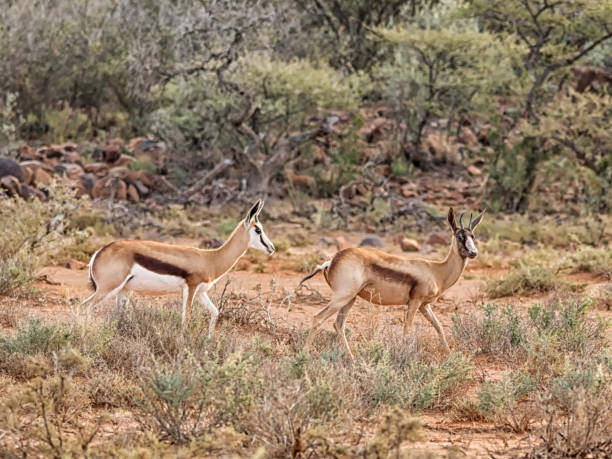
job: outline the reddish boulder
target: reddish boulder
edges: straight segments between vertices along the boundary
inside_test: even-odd
[[[137,203],[140,201],[140,197],[138,192],[136,188],[133,184],[129,184],[127,190],[127,195],[129,200],[135,203]]]
[[[72,180],[76,179],[82,175],[84,171],[79,165],[70,163],[61,163],[56,165],[54,169],[59,175],[64,176]]]
[[[416,240],[405,237],[402,237],[399,242],[400,248],[401,246],[402,251],[407,252],[417,252],[420,250],[420,246],[418,242]]]
[[[21,184],[21,197],[27,200],[35,197],[42,201],[46,201],[48,196],[40,190],[34,187],[30,186],[26,184]]]
[[[468,173],[473,176],[478,176],[482,175],[482,171],[477,167],[474,165],[470,165],[467,169]]]
[[[22,160],[32,160],[36,159],[36,154],[34,150],[30,145],[25,144],[19,148],[19,158]]]
[[[294,188],[303,192],[313,194],[316,192],[316,183],[313,177],[306,175],[300,174],[296,174],[293,170],[289,170],[285,172],[288,180]]]
[[[91,195],[93,199],[102,199],[125,200],[127,196],[127,186],[125,182],[117,177],[108,177],[97,181],[93,186]]]
[[[20,181],[15,177],[10,175],[6,175],[0,178],[0,190],[4,190],[10,197],[21,196],[22,192],[22,187]]]
[[[65,265],[65,267],[71,270],[82,270],[86,269],[88,265],[80,261],[74,259],[70,259]]]
[[[115,162],[120,158],[121,154],[121,147],[116,144],[107,144],[103,149],[103,157],[106,162]]]
[[[474,147],[478,146],[479,142],[477,137],[471,129],[467,126],[463,126],[460,130],[457,140],[462,143],[470,147]]]
[[[43,185],[47,186],[51,184],[52,179],[50,174],[46,172],[43,168],[38,168],[34,173],[32,183],[36,185]]]
[[[84,172],[91,173],[98,177],[103,177],[107,175],[110,167],[106,164],[101,162],[95,162],[97,163],[92,163],[84,165]]]
[[[130,156],[122,154],[117,160],[112,163],[114,168],[115,167],[120,167],[129,166],[130,163],[134,161],[134,158]]]
[[[334,239],[334,242],[338,251],[351,247],[350,241],[349,243],[344,236],[339,236]]]

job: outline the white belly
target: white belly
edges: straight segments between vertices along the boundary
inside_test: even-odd
[[[185,285],[185,281],[182,277],[167,275],[162,275],[146,269],[135,263],[130,273],[132,277],[127,283],[125,288],[136,292],[152,294],[178,293],[182,292]]]

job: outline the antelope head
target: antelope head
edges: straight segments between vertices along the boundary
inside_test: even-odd
[[[249,242],[249,247],[262,251],[270,255],[275,252],[275,247],[265,233],[263,228],[258,219],[258,216],[262,209],[264,204],[263,200],[259,199],[248,212],[244,222],[245,228],[248,230],[250,239]]]
[[[457,241],[458,250],[462,258],[475,258],[478,253],[475,242],[475,238],[474,231],[476,227],[482,220],[485,211],[484,211],[474,219],[471,212],[467,227],[464,226],[463,219],[464,213],[461,214],[459,218],[459,227],[457,227],[453,208],[450,208],[448,214],[448,221],[451,227],[453,234]]]

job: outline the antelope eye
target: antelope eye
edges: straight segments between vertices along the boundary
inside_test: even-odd
[[[261,229],[259,227],[255,227],[255,231],[257,234],[261,234]]]

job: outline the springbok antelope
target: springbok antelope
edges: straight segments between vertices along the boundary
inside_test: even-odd
[[[444,260],[439,261],[416,258],[406,258],[393,255],[371,248],[349,248],[337,252],[333,258],[318,266],[313,273],[303,279],[299,285],[322,271],[327,282],[333,291],[332,297],[328,304],[314,317],[312,327],[305,347],[309,349],[322,323],[333,314],[338,313],[334,326],[343,344],[350,359],[354,360],[344,332],[345,320],[350,309],[358,296],[378,305],[406,305],[404,324],[404,335],[411,327],[417,310],[421,312],[437,331],[446,350],[450,351],[442,326],[430,307],[447,289],[456,283],[463,271],[469,258],[474,258],[478,255],[475,243],[474,230],[483,218],[484,211],[473,220],[471,213],[468,227],[463,227],[463,213],[459,219],[460,228],[457,227],[454,211],[451,207],[447,216],[453,235],[449,252]]]
[[[90,304],[92,307],[105,300],[117,295],[117,307],[121,305],[123,298],[122,293],[127,290],[150,295],[182,292],[182,329],[186,329],[189,319],[193,301],[196,295],[211,314],[208,336],[212,336],[219,311],[207,295],[210,288],[237,263],[249,247],[271,254],[275,251],[274,245],[266,235],[258,218],[264,204],[260,199],[248,212],[246,218],[240,222],[224,244],[217,249],[207,250],[149,241],[126,240],[116,241],[100,249],[92,256],[89,266],[89,276],[95,292],[83,302],[82,306]]]

